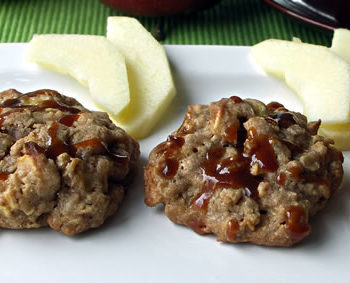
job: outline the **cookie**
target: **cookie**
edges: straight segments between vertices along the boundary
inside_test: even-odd
[[[49,225],[53,229],[68,235],[76,234],[91,228],[99,227],[107,218],[116,212],[123,198],[126,187],[136,169],[139,157],[139,145],[123,130],[117,127],[111,122],[106,113],[90,111],[86,109],[74,99],[64,96],[53,90],[41,90],[23,94],[15,90],[8,90],[0,94],[0,227],[15,229],[30,228],[35,228]]]
[[[326,205],[327,201],[340,186],[343,175],[343,155],[331,145],[332,141],[316,134],[321,121],[308,123],[306,117],[299,113],[289,111],[276,101],[266,105],[258,100],[250,99],[243,100],[238,97],[231,97],[206,105],[190,105],[180,128],[169,136],[166,141],[154,148],[150,154],[149,161],[144,171],[145,181],[145,204],[151,207],[161,203],[165,204],[165,214],[175,223],[186,225],[200,234],[214,233],[219,241],[230,242],[249,242],[261,245],[276,246],[291,246],[306,237],[311,232],[310,218]]]

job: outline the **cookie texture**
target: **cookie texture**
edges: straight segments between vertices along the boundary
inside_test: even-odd
[[[0,92],[0,227],[15,229],[40,227],[49,225],[53,229],[68,235],[72,235],[101,225],[105,219],[116,212],[124,196],[125,188],[136,169],[139,157],[139,145],[123,130],[115,126],[109,119],[106,113],[89,111],[73,99],[62,95],[52,90],[41,90],[29,93],[23,94],[15,90]]]
[[[186,225],[200,234],[214,233],[219,241],[232,242],[250,242],[261,245],[278,246],[290,246],[301,240],[310,233],[311,228],[309,222],[310,217],[323,208],[330,197],[340,186],[343,175],[343,154],[331,146],[332,141],[316,134],[321,121],[307,123],[306,117],[299,113],[289,111],[276,101],[266,105],[257,100],[231,97],[206,105],[190,105],[183,123],[179,129],[171,134],[166,141],[158,145],[150,154],[149,161],[144,171],[145,179],[145,202],[149,207],[161,203],[165,204],[165,213],[175,223]]]

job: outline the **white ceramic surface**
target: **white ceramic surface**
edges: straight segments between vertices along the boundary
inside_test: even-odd
[[[261,247],[248,244],[225,244],[217,242],[213,236],[199,236],[188,228],[174,224],[164,215],[162,207],[148,208],[143,204],[143,181],[141,169],[135,183],[129,190],[124,203],[118,213],[100,228],[74,237],[68,237],[47,228],[21,231],[0,230],[0,282],[85,282],[201,282],[348,282],[350,274],[350,228],[349,157],[346,153],[344,184],[341,191],[330,200],[328,207],[312,220],[312,234],[300,244],[292,248],[275,248]],[[178,94],[162,123],[155,129],[150,137],[141,141],[142,158],[141,163],[145,164],[150,150],[165,139],[169,133],[180,125],[188,104],[200,103],[204,104],[233,95],[256,98],[265,102],[278,101],[284,104],[289,109],[298,111],[302,110],[297,98],[281,81],[265,75],[253,62],[249,55],[249,47],[191,46],[166,46],[173,70],[178,90]],[[0,90],[15,88],[23,92],[44,88],[51,88],[76,98],[88,108],[95,108],[88,97],[88,92],[71,78],[50,72],[24,61],[25,44],[0,44]]]

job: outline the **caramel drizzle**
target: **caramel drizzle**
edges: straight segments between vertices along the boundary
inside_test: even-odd
[[[5,100],[0,106],[0,127],[9,115],[14,113],[23,112],[27,108],[33,111],[41,112],[46,109],[51,108],[70,113],[70,114],[63,117],[57,122],[53,122],[51,126],[48,130],[48,134],[49,138],[46,144],[46,149],[34,142],[29,142],[25,144],[25,149],[28,154],[37,154],[44,153],[48,157],[55,160],[61,153],[67,153],[76,158],[77,152],[80,148],[91,148],[98,154],[107,156],[111,158],[116,162],[120,164],[128,164],[130,157],[111,152],[98,138],[94,138],[80,142],[76,144],[72,145],[67,144],[59,139],[57,135],[59,123],[68,127],[71,127],[79,118],[81,111],[80,109],[60,103],[53,99],[44,100],[35,105],[25,104],[24,99],[43,95],[47,95],[48,90],[39,90],[39,91],[27,93],[22,95],[17,98]],[[58,92],[52,91],[48,94],[52,97],[62,97]],[[8,177],[8,173],[4,172],[0,174],[0,180],[4,180]],[[3,113],[4,108],[9,108],[13,109]]]

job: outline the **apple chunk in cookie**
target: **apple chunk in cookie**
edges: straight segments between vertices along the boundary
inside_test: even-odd
[[[343,174],[343,154],[331,146],[332,141],[316,134],[320,122],[308,123],[306,117],[299,113],[289,111],[278,103],[265,104],[256,100],[231,97],[206,105],[190,105],[182,126],[171,134],[166,141],[155,147],[150,154],[149,161],[145,169],[145,202],[149,207],[161,203],[165,204],[165,214],[175,223],[186,225],[201,234],[212,233],[217,235],[218,240],[230,242],[250,242],[261,245],[290,246],[300,241],[310,233],[311,229],[309,222],[310,218],[326,205],[328,199],[339,188]]]

